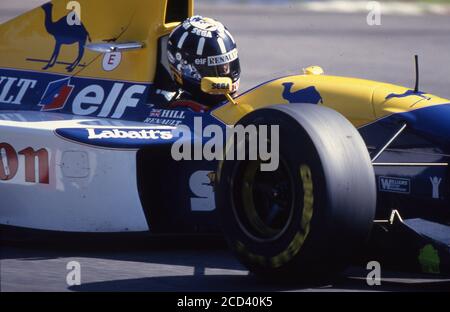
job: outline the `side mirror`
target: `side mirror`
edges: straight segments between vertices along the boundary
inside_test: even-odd
[[[226,77],[206,77],[201,80],[201,90],[206,93],[208,94],[215,95],[228,95],[232,93],[233,84],[231,79]]]

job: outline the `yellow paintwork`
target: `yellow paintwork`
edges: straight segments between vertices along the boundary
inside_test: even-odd
[[[437,97],[429,94],[425,95],[426,99],[415,95],[402,98],[394,98],[385,100],[390,93],[401,94],[410,89],[394,85],[361,79],[309,74],[288,77],[269,82],[235,99],[238,105],[228,103],[214,111],[213,115],[227,124],[233,125],[246,114],[256,109],[271,105],[290,103],[282,97],[284,88],[282,84],[288,82],[294,83],[292,92],[314,86],[323,99],[323,104],[341,113],[357,127],[370,123],[389,114],[408,111],[417,108],[425,106],[449,103],[449,100]]]
[[[81,6],[81,21],[89,33],[93,42],[98,43],[115,38],[119,42],[136,41],[143,42],[145,46],[143,49],[122,53],[122,60],[118,68],[112,71],[104,71],[102,65],[104,55],[86,50],[84,56],[80,64],[90,65],[84,68],[78,67],[70,75],[147,83],[153,81],[156,69],[157,59],[157,44],[160,37],[169,34],[179,23],[165,24],[165,16],[166,0],[78,0]],[[0,67],[7,68],[41,71],[45,63],[27,61],[27,59],[34,59],[49,60],[53,52],[56,39],[45,30],[45,18],[44,11],[39,7],[1,25],[0,30]],[[68,0],[53,0],[53,6],[52,18],[54,22],[65,16],[70,12],[67,8]],[[78,56],[78,44],[63,46],[58,61],[70,63]],[[68,75],[64,65],[57,65],[43,72]],[[193,0],[190,0],[189,15],[193,16]]]

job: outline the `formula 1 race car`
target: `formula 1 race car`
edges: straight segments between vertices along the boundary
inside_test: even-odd
[[[78,0],[80,23],[69,25],[73,2],[54,0],[0,26],[0,223],[4,231],[25,229],[48,233],[149,233],[153,235],[174,234],[209,234],[221,231],[239,260],[252,271],[261,275],[298,278],[337,273],[370,242],[378,258],[404,258],[414,268],[430,273],[449,273],[450,261],[450,101],[427,93],[389,84],[359,79],[327,76],[319,66],[306,67],[304,74],[270,80],[232,99],[227,78],[205,77],[201,87],[207,93],[224,95],[229,99],[208,111],[187,107],[167,108],[156,106],[153,96],[163,89],[169,75],[165,49],[169,34],[180,22],[193,15],[193,0],[125,0]],[[211,135],[207,130],[211,125],[224,131],[236,125],[278,127],[279,162],[274,171],[263,171],[263,165],[270,165],[270,159],[209,159],[195,156],[193,160],[173,158],[174,144],[206,146]],[[245,134],[242,141],[234,140],[226,149],[249,143]],[[269,136],[261,143],[274,143],[275,137]],[[179,136],[183,129],[191,130],[190,135]]]

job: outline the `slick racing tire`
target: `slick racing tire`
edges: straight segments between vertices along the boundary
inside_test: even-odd
[[[224,234],[231,248],[240,260],[251,272],[268,277],[290,279],[328,278],[342,270],[365,243],[371,230],[376,208],[376,186],[374,172],[368,152],[363,140],[353,125],[336,111],[324,107],[308,104],[291,104],[275,106],[253,111],[237,123],[243,126],[256,125],[259,135],[263,126],[269,126],[266,138],[259,142],[270,144],[275,152],[277,136],[270,131],[270,126],[279,126],[279,165],[275,171],[261,171],[261,165],[270,161],[263,162],[259,157],[255,160],[249,160],[250,135],[243,140],[235,139],[233,143],[228,142],[227,151],[233,146],[236,151],[246,145],[245,160],[235,155],[234,160],[229,157],[219,163],[215,185],[218,216]]]

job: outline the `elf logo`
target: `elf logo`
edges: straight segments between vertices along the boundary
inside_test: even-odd
[[[72,109],[72,114],[85,116],[92,115],[99,117],[106,117],[118,119],[122,117],[128,108],[136,108],[145,93],[147,86],[143,85],[137,85],[125,86],[125,83],[114,83],[110,90],[106,90],[101,86],[96,84],[88,86],[79,92],[73,100]]]
[[[70,77],[66,78],[49,83],[45,92],[39,104],[38,105],[42,107],[40,111],[52,111],[59,110],[63,109],[69,97],[73,90],[74,86],[70,84]]]
[[[68,77],[63,79],[51,82],[48,86],[39,104],[41,111],[52,111],[63,110],[72,94],[76,94],[72,98],[72,110],[68,113],[84,116],[91,116],[115,118],[117,119],[122,117],[128,108],[136,108],[145,92],[148,86],[142,85],[134,85],[128,86],[124,83],[114,83],[111,88],[106,90],[103,86],[96,84],[89,85],[78,92],[74,93],[75,85],[70,84],[72,78]]]

